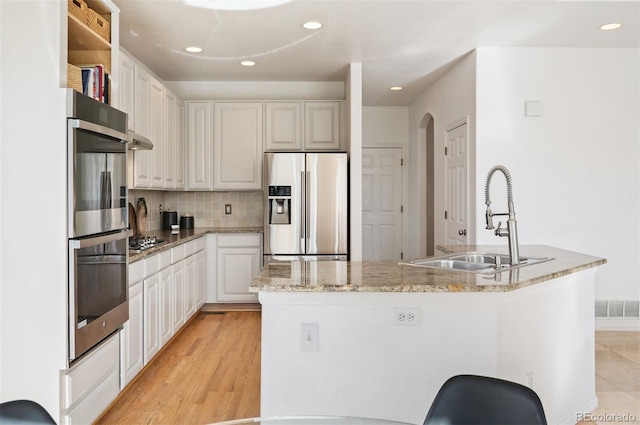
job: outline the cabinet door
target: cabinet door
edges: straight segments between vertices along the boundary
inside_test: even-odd
[[[123,329],[120,334],[120,338],[121,388],[124,388],[142,369],[144,365],[143,354],[143,287],[142,280],[129,286],[129,320],[123,325]]]
[[[196,281],[197,277],[196,270],[196,260],[194,255],[193,255],[185,259],[185,320],[187,320],[196,312]]]
[[[164,93],[164,85],[159,81],[151,76],[150,109],[151,113],[150,118],[150,139],[154,145],[153,149],[150,151],[152,160],[151,169],[151,187],[156,188],[163,188],[164,182],[163,174],[164,164],[164,117],[163,113]]]
[[[175,146],[174,150],[175,158],[174,164],[175,170],[175,189],[186,189],[185,160],[185,152],[186,148],[185,139],[185,103],[180,99],[176,97],[175,126]]]
[[[145,366],[159,351],[160,347],[160,330],[159,326],[160,314],[160,297],[159,274],[155,274],[143,280],[144,308],[144,362]]]
[[[173,310],[173,285],[171,268],[168,267],[160,271],[159,275],[160,295],[160,310],[159,315],[160,325],[160,347],[163,347],[170,339],[173,335],[173,318],[172,314]]]
[[[135,89],[134,104],[136,132],[148,138],[151,138],[151,112],[150,108],[151,90],[151,78],[150,74],[136,64],[135,69]],[[134,153],[134,187],[139,188],[146,188],[151,187],[151,172],[152,160],[151,151],[145,150],[136,150]]]
[[[186,102],[187,116],[187,146],[188,164],[187,169],[188,175],[187,188],[192,190],[197,189],[213,190],[213,184],[212,176],[213,154],[213,102]]]
[[[196,262],[196,309],[200,308],[204,305],[205,301],[206,273],[206,258],[205,251],[201,251],[195,254]]]
[[[216,103],[214,107],[215,111],[214,150],[214,189],[221,190],[248,190],[261,189],[262,185],[263,129],[262,123],[263,111],[263,104],[257,103]]]
[[[128,114],[128,129],[135,132],[135,112],[134,108],[135,102],[134,84],[135,80],[135,69],[134,62],[127,56],[123,54],[120,54],[119,88],[119,102],[118,109]]]
[[[261,255],[261,248],[257,247],[222,248],[218,246],[216,263],[217,269],[217,278],[218,296],[217,298],[219,302],[257,302],[257,294],[247,292],[251,281],[260,273]]]
[[[164,147],[163,178],[163,187],[167,189],[174,189],[176,185],[175,169],[176,155],[176,96],[169,90],[165,88],[164,97],[164,108],[163,112],[164,118],[164,134],[163,143]]]
[[[341,150],[340,138],[341,134],[340,129],[340,102],[336,101],[330,101],[328,102],[305,102],[305,133],[304,148],[310,150]]]
[[[174,334],[184,325],[185,321],[184,298],[185,270],[185,264],[183,260],[171,265],[173,286],[173,332]]]
[[[301,102],[267,102],[265,105],[265,151],[298,151],[302,149],[302,128],[301,114],[302,106]]]

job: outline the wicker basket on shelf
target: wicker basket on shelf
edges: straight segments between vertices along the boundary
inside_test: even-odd
[[[71,64],[67,64],[67,87],[72,88],[81,93],[83,92],[82,86],[82,82],[81,69]]]
[[[88,24],[89,28],[90,28],[107,41],[110,42],[110,24],[107,20],[92,9],[88,8],[89,19]]]
[[[81,0],[68,0],[68,13],[74,16],[84,24],[89,24],[89,9],[85,1]]]

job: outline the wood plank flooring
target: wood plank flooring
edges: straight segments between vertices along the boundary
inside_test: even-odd
[[[209,314],[200,313],[185,328],[145,369],[120,395],[110,408],[95,424],[103,425],[182,424],[203,424],[239,418],[259,416],[260,394],[260,312],[229,312]]]
[[[185,424],[201,425],[219,421],[260,416],[260,339],[261,327],[260,312],[244,311],[233,311],[224,313],[200,313],[185,328],[123,392],[96,424],[100,425]],[[578,424],[587,425],[616,423],[610,415],[631,414],[634,420],[622,422],[640,423],[640,332],[596,332],[596,391],[600,404],[591,417],[585,418]]]

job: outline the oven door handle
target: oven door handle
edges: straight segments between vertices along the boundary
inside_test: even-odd
[[[128,135],[113,129],[86,121],[78,119],[71,119],[70,122],[71,127],[92,132],[99,135],[108,136],[113,138],[118,139],[123,143],[128,143]]]
[[[104,244],[123,239],[133,236],[133,233],[130,229],[125,231],[115,233],[82,239],[73,239],[69,241],[70,247],[72,249],[80,249],[101,244]]]

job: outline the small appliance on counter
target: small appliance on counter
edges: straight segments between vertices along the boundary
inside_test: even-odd
[[[193,229],[194,227],[194,216],[193,216],[189,214],[185,214],[181,216],[180,221],[180,228],[183,229]]]
[[[162,213],[163,230],[173,230],[173,226],[177,226],[178,222],[178,218],[177,211],[167,210]]]

